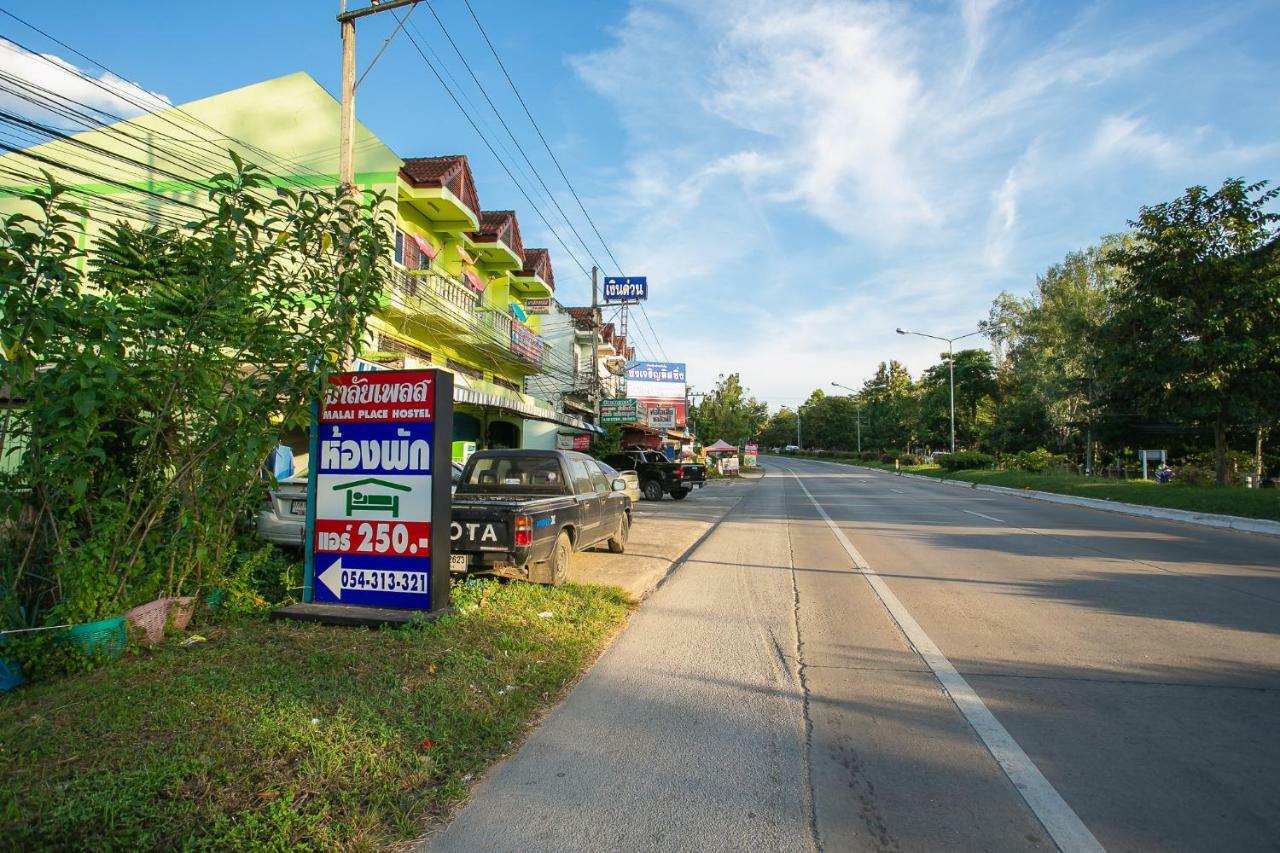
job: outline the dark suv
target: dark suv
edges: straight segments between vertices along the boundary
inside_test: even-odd
[[[706,482],[705,466],[697,463],[679,463],[671,461],[659,451],[650,449],[629,449],[606,456],[603,460],[606,464],[620,471],[634,470],[638,475],[641,492],[647,500],[661,500],[664,493],[669,493],[676,500],[684,499],[694,488],[701,488]]]

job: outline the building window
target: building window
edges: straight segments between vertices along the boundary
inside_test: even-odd
[[[478,380],[483,380],[483,372],[475,368],[452,359],[448,359],[447,364],[448,368],[456,373],[462,374]]]
[[[399,264],[404,264],[404,254],[405,234],[401,229],[396,229],[395,236],[394,261]]]
[[[519,385],[503,378],[495,374],[493,377],[493,383],[513,391],[519,392],[521,389]]]
[[[432,355],[429,351],[384,335],[378,337],[378,349],[382,352],[395,352],[410,355],[428,364],[432,363]]]

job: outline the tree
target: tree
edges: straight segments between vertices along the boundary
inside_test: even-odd
[[[794,443],[796,438],[796,413],[787,407],[783,407],[768,418],[760,433],[760,442],[768,447],[783,447]]]
[[[693,408],[692,413],[698,434],[707,444],[721,438],[734,444],[739,444],[759,434],[768,416],[766,404],[748,396],[740,381],[739,374],[720,375],[715,389]]]
[[[889,362],[881,362],[872,378],[865,382],[858,397],[862,406],[864,448],[907,448],[916,441],[918,404],[916,388],[909,371],[901,362],[893,360]]]
[[[1134,241],[1114,254],[1116,265],[1123,274],[1115,290],[1112,313],[1103,333],[1109,399],[1116,405],[1130,402],[1148,415],[1213,425],[1216,479],[1220,485],[1227,483],[1228,431],[1234,419],[1256,424],[1280,411],[1280,312],[1279,215],[1266,209],[1280,193],[1263,182],[1246,185],[1242,179],[1230,179],[1212,194],[1202,186],[1192,187],[1174,201],[1143,208],[1133,225]]]
[[[989,352],[983,349],[964,349],[954,353],[955,414],[957,446],[974,447],[980,424],[980,414],[985,415],[987,423],[991,421],[993,397],[998,390],[995,377],[995,367]],[[949,447],[951,412],[951,373],[944,354],[942,363],[928,368],[921,379],[921,429],[927,431],[931,442]]]

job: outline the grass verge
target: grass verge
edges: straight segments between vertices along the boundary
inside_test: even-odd
[[[946,471],[935,465],[902,466],[902,472],[1021,489],[1030,489],[1068,495],[1157,507],[1262,519],[1280,520],[1280,489],[1247,489],[1239,487],[1193,486],[1174,483],[1163,485],[1150,481],[1118,481],[1102,478],[1091,478],[1065,473],[1040,473],[987,470]],[[826,458],[822,460],[894,471],[892,464]]]
[[[632,607],[622,590],[570,584],[560,588],[475,581],[454,590],[457,613],[433,622],[380,631],[246,619],[228,625],[212,640],[185,649],[172,642],[88,674],[30,687],[0,698],[0,835],[12,849],[374,849],[415,836],[466,796],[469,779],[513,748],[534,719],[555,703],[622,625]]]

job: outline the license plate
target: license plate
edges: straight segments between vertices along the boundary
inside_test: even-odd
[[[468,567],[468,559],[466,554],[450,554],[450,568],[451,572],[466,572]]]
[[[307,507],[307,500],[292,500],[290,503],[290,513],[296,515],[305,515]]]

